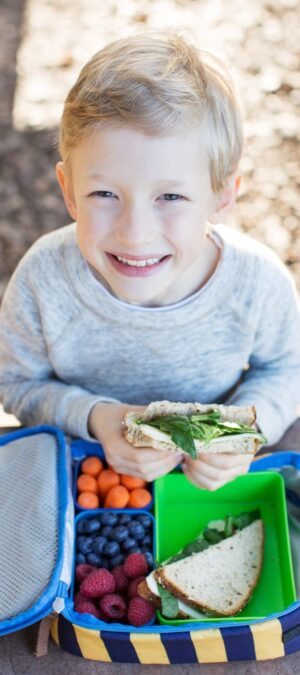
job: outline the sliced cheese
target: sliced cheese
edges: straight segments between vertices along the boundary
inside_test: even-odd
[[[136,425],[143,434],[155,440],[167,442],[170,442],[171,438],[170,434],[163,432],[156,428],[146,424],[138,424],[140,425]]]

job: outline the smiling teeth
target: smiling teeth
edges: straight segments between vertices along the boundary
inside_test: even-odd
[[[128,259],[118,256],[116,256],[119,261],[130,266],[141,267],[149,266],[152,265],[157,264],[160,260],[160,258],[153,258],[142,260],[136,260]]]

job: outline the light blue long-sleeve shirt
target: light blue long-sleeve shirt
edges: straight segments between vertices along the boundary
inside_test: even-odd
[[[104,400],[143,405],[155,400],[222,402],[239,405],[252,404],[256,405],[258,425],[270,443],[276,442],[296,417],[300,396],[300,310],[295,285],[284,265],[269,248],[225,225],[213,226],[211,235],[222,251],[218,265],[209,281],[197,292],[179,303],[161,307],[140,307],[126,303],[113,296],[92,274],[76,243],[74,223],[40,238],[29,250],[19,264],[6,290],[0,316],[0,398],[7,412],[15,414],[24,425],[47,423],[56,425],[71,435],[89,439],[87,423],[89,413],[96,402]]]

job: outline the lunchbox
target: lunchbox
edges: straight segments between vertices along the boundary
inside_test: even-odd
[[[300,525],[300,454],[292,451],[263,456],[253,462],[249,472],[279,473],[283,480],[288,519],[288,526],[297,599],[290,602],[290,596],[284,609],[259,616],[222,619],[211,621],[190,621],[178,624],[155,623],[138,628],[119,623],[107,623],[88,615],[75,612],[72,596],[72,578],[74,563],[74,529],[75,517],[73,480],[78,464],[87,455],[103,455],[103,450],[97,443],[80,440],[71,441],[59,429],[46,425],[11,432],[0,437],[0,502],[1,506],[0,589],[0,635],[18,630],[39,621],[40,642],[37,646],[36,655],[45,653],[45,635],[50,625],[52,639],[63,649],[72,654],[101,662],[155,664],[210,663],[245,660],[261,660],[277,658],[300,649],[300,571],[299,567]],[[155,485],[153,514],[155,519]]]

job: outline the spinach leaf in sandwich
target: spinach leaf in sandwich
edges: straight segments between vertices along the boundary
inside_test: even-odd
[[[190,419],[189,417],[181,415],[166,415],[160,416],[147,421],[147,425],[153,426],[163,432],[170,434],[172,441],[179,447],[180,447],[188,453],[195,459],[197,457],[197,453],[191,428]],[[145,424],[145,420],[137,420],[137,424]]]
[[[221,436],[241,434],[254,434],[260,437],[263,443],[267,443],[267,439],[255,429],[251,427],[233,422],[222,422],[220,418],[220,411],[212,410],[211,412],[189,416],[181,415],[164,415],[155,417],[147,421],[146,424],[154,427],[170,435],[173,442],[179,447],[189,454],[194,460],[197,456],[197,452],[194,439],[202,440],[207,445],[213,440]],[[138,419],[136,424],[145,424],[145,420]]]
[[[161,600],[161,613],[167,618],[174,618],[178,615],[179,609],[178,600],[171,592],[164,588],[161,584],[157,583],[159,593]]]

